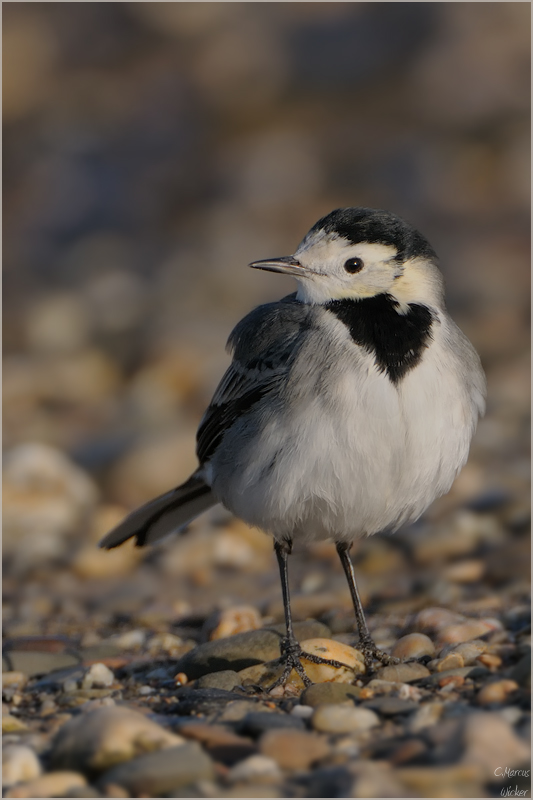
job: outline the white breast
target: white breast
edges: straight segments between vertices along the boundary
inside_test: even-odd
[[[325,344],[310,337],[308,351],[303,351],[291,374],[286,395],[279,398],[280,405],[266,413],[259,430],[249,441],[240,434],[231,442],[233,467],[229,475],[227,458],[213,462],[213,487],[226,506],[239,517],[279,538],[286,536],[296,538],[349,540],[415,520],[435,498],[448,491],[456,475],[465,462],[479,411],[463,369],[459,370],[449,342],[453,332],[443,318],[421,362],[396,385],[375,366],[373,356],[352,343],[340,321],[332,322],[328,350],[317,359],[317,349]],[[316,362],[328,365],[321,373],[315,368]]]

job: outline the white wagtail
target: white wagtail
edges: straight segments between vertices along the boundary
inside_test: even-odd
[[[293,256],[254,261],[249,267],[295,276],[299,290],[280,301],[259,306],[238,323],[227,342],[234,359],[223,377],[196,433],[199,467],[185,483],[137,509],[103,539],[100,546],[111,549],[135,535],[137,546],[147,545],[182,527],[218,501],[243,521],[272,534],[280,571],[287,632],[280,646],[285,667],[280,684],[294,667],[308,685],[300,660],[302,652],[294,636],[290,609],[287,562],[294,540],[334,539],[351,591],[362,650],[369,668],[374,658],[386,664],[396,661],[376,647],[365,621],[349,551],[354,539],[415,521],[434,499],[446,493],[466,460],[479,415],[485,410],[485,377],[475,349],[446,313],[442,278],[433,248],[417,230],[390,212],[357,207],[335,210],[313,225]]]

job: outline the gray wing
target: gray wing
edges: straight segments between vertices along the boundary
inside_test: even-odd
[[[239,417],[248,412],[266,395],[277,390],[285,383],[289,371],[298,351],[298,345],[303,333],[311,324],[310,306],[297,302],[293,294],[279,302],[264,305],[257,308],[248,315],[236,326],[228,341],[228,347],[233,353],[233,361],[223,377],[201,422],[197,435],[197,455],[201,465],[209,460],[222,440],[225,433]]]

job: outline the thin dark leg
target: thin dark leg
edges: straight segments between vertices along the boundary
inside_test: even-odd
[[[377,648],[372,638],[367,625],[362,605],[357,586],[353,564],[350,557],[349,552],[351,545],[345,542],[337,542],[336,548],[342,564],[349,586],[354,608],[359,635],[361,650],[364,656],[367,668],[371,669],[374,658],[384,664],[394,664],[399,663],[399,659],[390,656]]]
[[[286,626],[286,635],[280,642],[281,660],[285,665],[282,675],[270,686],[268,690],[285,683],[294,668],[306,686],[311,685],[311,681],[305,672],[300,660],[301,656],[312,663],[326,664],[338,667],[346,666],[339,662],[303,652],[294,635],[291,610],[288,577],[288,557],[292,550],[292,540],[285,540],[281,542],[276,541],[274,547],[279,566]]]

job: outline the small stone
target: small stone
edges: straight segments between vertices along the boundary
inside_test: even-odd
[[[351,697],[356,698],[360,696],[361,692],[361,688],[353,685],[330,683],[314,684],[305,689],[301,696],[300,702],[305,705],[315,708],[320,705],[341,703],[345,702]]]
[[[509,769],[517,768],[530,763],[530,748],[521,738],[517,736],[509,723],[498,713],[479,711],[466,715],[463,733],[463,741],[464,753],[460,763],[477,766],[485,780],[494,781],[495,770],[503,765]]]
[[[378,712],[383,716],[391,717],[403,714],[409,714],[418,709],[419,707],[418,703],[413,701],[398,697],[382,697],[371,700],[365,703],[365,707],[370,708]]]
[[[237,764],[230,770],[226,776],[226,780],[231,783],[254,781],[267,784],[281,782],[282,776],[280,768],[274,759],[265,755],[258,754],[254,754]],[[272,795],[268,794],[269,798]]]
[[[391,665],[380,668],[376,673],[376,677],[379,679],[393,682],[408,683],[430,675],[429,671],[424,665],[414,662],[395,665]]]
[[[282,769],[295,770],[304,770],[327,756],[331,750],[325,738],[311,732],[300,730],[277,730],[267,731],[260,739],[259,746],[261,753],[274,760]]]
[[[80,660],[75,654],[67,652],[46,652],[23,650],[19,651],[13,650],[5,654],[13,671],[21,672],[30,678],[40,675],[45,675],[51,672],[68,667],[77,665]]]
[[[18,671],[4,671],[2,674],[2,690],[10,687],[22,689],[26,684],[28,679],[26,675],[22,672]]]
[[[138,650],[145,644],[147,636],[146,631],[139,629],[134,629],[111,638],[111,641],[115,644],[122,650]],[[108,553],[113,551],[104,551]]]
[[[178,724],[178,732],[188,739],[200,742],[208,752],[213,759],[226,765],[230,766],[256,752],[255,745],[248,738],[238,735],[223,725],[192,721]]]
[[[87,786],[87,782],[84,776],[80,773],[69,771],[57,771],[47,773],[29,782],[14,787],[5,794],[6,797],[23,798],[73,797],[72,792],[78,788],[83,788]]]
[[[435,665],[434,671],[438,672],[442,672],[463,667],[465,666],[463,657],[460,653],[452,652],[447,655],[443,658],[430,663]]]
[[[103,688],[111,686],[115,680],[114,674],[107,666],[102,663],[96,663],[91,666],[85,675],[82,682],[82,689]]]
[[[477,657],[476,661],[483,666],[487,667],[489,669],[494,672],[500,668],[502,664],[502,658],[497,655],[489,653],[484,653]]]
[[[408,725],[409,731],[412,733],[417,733],[422,730],[436,724],[439,720],[442,714],[444,706],[441,702],[429,702],[420,706],[413,716],[409,718]]]
[[[226,704],[222,711],[217,717],[217,721],[222,723],[233,723],[242,721],[251,711],[257,711],[258,707],[267,713],[276,713],[273,709],[269,712],[267,709],[268,707],[264,705],[260,706],[251,700],[246,700],[233,700]]]
[[[465,678],[460,675],[447,675],[441,678],[438,682],[439,687],[446,692],[451,692],[461,687],[465,684]]]
[[[409,792],[408,796],[427,797],[435,796],[435,787],[438,787],[438,797],[482,797],[483,789],[479,774],[475,767],[468,765],[447,765],[442,767],[431,766],[409,767],[403,767],[396,772],[404,788],[402,794]]]
[[[28,729],[27,725],[17,718],[9,714],[2,715],[2,734],[17,733],[27,731]]]
[[[104,706],[76,716],[60,728],[52,744],[51,761],[53,766],[83,770],[100,771],[132,758],[141,753],[161,748],[172,748],[184,742],[183,738],[168,731],[142,714],[126,707],[112,706]]]
[[[420,611],[417,615],[414,623],[415,627],[432,632],[437,632],[442,629],[453,624],[457,624],[465,621],[465,617],[449,610],[445,608],[435,607],[430,607]]]
[[[314,710],[312,706],[308,705],[301,705],[301,704],[293,707],[290,713],[292,717],[293,716],[304,720],[306,719],[310,719],[312,715]]]
[[[511,694],[516,691],[519,687],[515,681],[507,679],[504,679],[485,684],[477,694],[477,702],[481,705],[488,705],[494,703],[502,703],[506,701],[509,694]]]
[[[130,792],[130,796],[145,796],[160,797],[180,787],[186,786],[196,781],[212,778],[214,774],[212,760],[197,743],[193,742],[176,747],[167,748],[146,754],[117,765],[102,775],[97,785],[101,790],[109,783],[118,784]]]
[[[260,629],[262,626],[262,618],[258,611],[255,607],[242,605],[228,608],[218,614],[216,626],[211,629],[208,639],[215,640],[228,637],[240,633]]]
[[[439,645],[450,643],[459,643],[468,641],[477,638],[497,629],[499,625],[498,621],[486,620],[475,620],[471,619],[466,622],[447,626],[440,630],[438,636]]]
[[[371,709],[354,706],[352,702],[347,702],[331,705],[321,705],[315,711],[312,718],[312,724],[315,729],[321,732],[330,733],[342,733],[363,732],[379,725],[379,717]]]
[[[194,687],[199,689],[212,688],[223,689],[228,691],[232,691],[234,687],[242,685],[242,679],[238,673],[232,670],[222,670],[222,671],[204,675],[197,680]]]
[[[480,665],[472,665],[454,669],[443,672],[436,672],[423,679],[422,678],[421,686],[430,686],[435,684],[442,685],[442,681],[446,678],[452,676],[460,676],[465,679],[468,678],[473,678],[484,677],[490,674],[488,670]]]
[[[35,779],[41,774],[42,770],[40,762],[35,752],[29,746],[10,744],[3,747],[2,758],[2,787],[9,787],[19,783],[25,783]]]
[[[444,646],[439,653],[439,659],[443,659],[450,654],[457,654],[461,656],[465,666],[470,666],[476,663],[479,656],[487,650],[487,644],[481,640],[473,640],[457,644],[451,643]]]
[[[485,563],[480,559],[467,559],[453,563],[443,570],[443,577],[448,581],[455,583],[471,583],[479,581],[483,576],[485,569]]]
[[[392,656],[402,659],[415,659],[424,656],[433,656],[435,653],[435,646],[429,637],[421,633],[412,633],[400,638],[395,644],[391,652]]]

